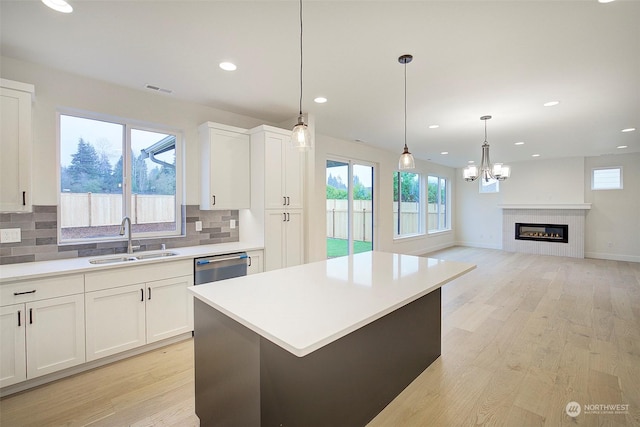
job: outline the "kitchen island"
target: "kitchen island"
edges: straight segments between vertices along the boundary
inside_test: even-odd
[[[441,354],[441,286],[475,268],[472,264],[381,252],[368,252],[189,288],[195,297],[195,378],[196,412],[203,425],[250,426],[358,426],[366,424]]]

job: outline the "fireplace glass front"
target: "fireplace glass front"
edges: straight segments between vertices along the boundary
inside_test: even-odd
[[[568,243],[568,225],[554,224],[541,224],[515,223],[515,239],[522,240],[528,240],[543,241],[563,243]]]

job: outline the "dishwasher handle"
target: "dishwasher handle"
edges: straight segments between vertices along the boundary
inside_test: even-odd
[[[208,259],[200,259],[196,260],[196,265],[204,265],[217,262],[224,261],[240,259],[246,259],[250,257],[246,254],[241,254],[241,255],[229,257],[222,258]]]

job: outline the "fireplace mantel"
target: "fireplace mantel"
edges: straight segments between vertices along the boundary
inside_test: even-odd
[[[583,210],[591,210],[591,203],[575,203],[573,204],[501,204],[497,206],[503,209],[538,209],[555,210],[560,209]]]

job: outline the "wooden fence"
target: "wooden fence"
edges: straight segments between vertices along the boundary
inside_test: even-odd
[[[326,199],[326,206],[327,228],[327,237],[333,238],[344,239],[348,239],[348,200],[342,199]],[[372,200],[354,200],[353,213],[353,239],[357,241],[363,241],[370,242],[373,234],[372,225]],[[420,222],[419,203],[415,202],[401,202],[401,234],[411,234],[420,232]],[[430,230],[436,229],[438,214],[440,217],[441,221],[445,221],[446,213],[437,213],[435,204],[429,204],[427,221]],[[393,213],[394,229],[398,219],[398,203],[393,203]]]
[[[60,206],[60,220],[62,228],[114,225],[119,225],[123,219],[122,195],[116,194],[86,193],[74,193],[62,192]],[[133,209],[131,220],[133,224],[175,222],[175,196],[169,195],[142,195],[134,194],[131,201]]]

